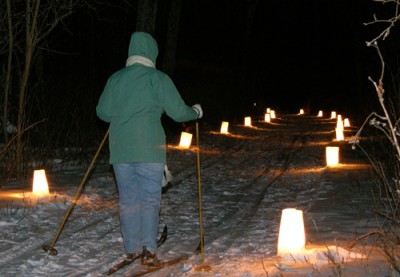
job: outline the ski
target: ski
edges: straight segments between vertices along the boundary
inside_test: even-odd
[[[155,264],[150,264],[139,270],[133,273],[130,277],[135,277],[144,276],[146,275],[162,269],[166,267],[178,264],[186,261],[191,257],[189,256],[183,256],[169,260],[163,261],[159,261]],[[201,248],[201,243],[199,243],[199,244],[195,251],[194,250],[194,255],[198,254],[200,252]]]
[[[169,260],[157,262],[158,263],[154,264],[146,265],[144,268],[140,269],[132,274],[131,277],[136,277],[143,276],[162,269],[166,267],[181,263],[189,259],[189,257],[180,257]]]
[[[129,259],[125,259],[118,263],[114,265],[107,271],[103,274],[110,275],[111,275],[125,267],[131,264],[141,257],[139,256],[138,256],[133,259],[127,260]],[[157,247],[159,247],[167,240],[168,232],[167,226],[166,224],[161,235],[158,241],[157,242]]]
[[[111,275],[121,269],[129,265],[135,261],[139,258],[141,257],[139,256],[131,260],[125,259],[111,267],[108,271],[105,272],[106,275]]]

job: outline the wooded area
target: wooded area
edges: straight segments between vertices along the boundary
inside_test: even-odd
[[[55,111],[50,108],[54,103],[48,95],[51,85],[48,81],[47,59],[54,58],[56,50],[53,41],[67,32],[73,23],[71,19],[78,13],[91,12],[87,15],[95,17],[96,13],[104,9],[114,8],[108,4],[104,4],[100,1],[84,0],[63,1],[45,0],[26,0],[16,1],[6,0],[0,2],[0,11],[1,25],[0,34],[2,38],[0,46],[2,99],[1,112],[2,139],[4,143],[0,153],[4,175],[12,175],[21,176],[28,167],[27,149],[38,148],[36,154],[49,155],[42,150],[50,146],[57,147],[68,145],[77,147],[84,146],[76,136],[81,136],[83,132],[65,136],[65,132],[74,133],[74,127],[70,128],[60,127],[70,121],[76,121],[85,114],[80,111],[73,112],[60,110]],[[133,26],[136,22],[136,28],[153,33],[157,16],[157,1],[134,1],[121,1],[117,4],[119,9],[137,10],[137,19],[129,18]],[[92,133],[95,131],[86,128],[85,134]],[[55,134],[62,132],[65,140]],[[55,119],[59,122],[55,126],[51,121]],[[61,100],[63,98],[56,97],[53,101]],[[63,103],[67,105],[77,103]],[[90,108],[92,107],[77,107],[78,108]],[[78,124],[75,128],[81,128]],[[90,145],[88,141],[85,145]],[[79,120],[88,120],[83,118]]]
[[[357,116],[362,116],[362,108],[371,113],[362,126],[372,125],[382,132],[366,152],[379,178],[378,197],[385,208],[377,212],[389,222],[378,232],[365,235],[384,237],[386,254],[396,270],[400,273],[400,252],[397,245],[392,243],[400,241],[398,234],[400,181],[399,110],[400,89],[399,58],[399,30],[394,27],[399,21],[400,0],[377,0],[372,2],[385,5],[380,15],[370,14],[371,21],[364,23],[374,35],[367,40],[370,58],[366,60],[360,19],[352,11],[360,13],[366,1],[350,1],[343,4],[351,12],[335,6],[340,13],[329,14],[334,20],[316,16],[327,10],[325,1],[317,1],[304,8],[298,0],[283,7],[293,6],[296,21],[290,22],[285,10],[279,10],[280,14],[269,21],[261,21],[276,11],[265,12],[275,1],[245,0],[231,0],[228,4],[217,1],[199,11],[201,20],[197,24],[201,31],[193,34],[191,29],[186,31],[190,38],[201,37],[208,32],[218,30],[206,39],[209,44],[217,47],[205,50],[194,41],[185,41],[185,54],[189,53],[196,58],[192,60],[182,58],[178,73],[176,56],[180,48],[179,41],[183,16],[190,17],[182,12],[187,0],[127,0],[111,1],[89,0],[0,0],[0,122],[1,126],[0,145],[0,190],[13,178],[26,178],[33,168],[51,166],[51,161],[61,155],[64,161],[75,160],[87,162],[103,137],[105,126],[96,117],[95,108],[106,79],[110,74],[124,66],[127,57],[125,49],[132,31],[146,31],[157,37],[161,54],[156,67],[180,80],[180,86],[188,88],[184,98],[189,101],[195,100],[207,106],[206,114],[211,118],[213,114],[220,120],[231,116],[234,111],[240,120],[243,114],[252,113],[260,115],[264,103],[252,103],[253,99],[265,101],[264,90],[289,104],[310,106],[314,104],[323,105],[329,100],[349,103]],[[226,9],[239,21],[221,27],[208,19],[213,16],[224,19]],[[301,99],[298,86],[306,84],[309,98]],[[285,83],[294,83],[291,94],[282,94],[281,87],[288,88]],[[256,31],[254,26],[262,22],[274,26]],[[311,11],[309,19],[295,9],[300,8]],[[304,29],[296,30],[296,22],[306,22]],[[210,57],[214,59],[215,64],[201,63]],[[290,62],[293,57],[300,57],[295,66]],[[344,61],[336,67],[332,66],[339,58]],[[328,93],[332,91],[342,90],[336,96]],[[382,143],[380,135],[388,139],[388,143]],[[348,30],[350,35],[346,38],[342,30]],[[229,60],[220,56],[227,51]],[[299,75],[311,67],[314,71]],[[322,82],[323,77],[330,81],[327,85]],[[350,75],[349,80],[343,80],[345,74]],[[320,20],[325,20],[326,25],[320,25]],[[343,46],[343,52],[334,51]],[[274,80],[281,75],[286,78]],[[367,81],[371,88],[364,86]],[[351,65],[351,70],[343,73]],[[356,147],[360,141],[354,140]],[[260,5],[264,10],[260,14]]]
[[[119,50],[121,43],[129,38],[124,34],[136,30],[150,32],[158,38],[160,49],[160,58],[157,67],[171,76],[174,75],[178,42],[182,4],[182,0],[161,1],[157,0],[124,0],[109,2],[93,0],[74,0],[70,1],[52,0],[0,0],[0,50],[1,110],[0,123],[2,127],[0,158],[1,177],[7,179],[13,176],[24,176],[35,166],[45,166],[48,159],[54,156],[54,150],[63,147],[69,147],[70,155],[85,157],[93,145],[101,139],[103,130],[94,113],[94,108],[107,76],[117,69],[114,62],[106,60],[120,56],[119,64],[124,61],[126,53]],[[115,45],[108,55],[101,54],[96,45],[102,48],[95,31],[102,28],[114,33]],[[77,37],[87,41],[89,50],[82,68],[72,62],[75,58],[74,42]],[[239,7],[246,8],[243,13],[247,18],[246,23],[251,26],[258,0],[248,1],[237,0],[233,4]],[[101,59],[114,66],[109,68],[96,66],[94,61]],[[246,48],[243,52],[240,64],[246,64]],[[242,27],[248,31],[247,36],[250,36],[251,28]]]

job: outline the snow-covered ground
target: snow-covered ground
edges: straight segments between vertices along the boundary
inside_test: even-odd
[[[166,268],[150,276],[399,276],[390,267],[382,253],[374,245],[374,240],[362,241],[352,248],[348,247],[356,237],[379,227],[374,214],[371,190],[374,185],[374,179],[370,168],[362,155],[352,149],[346,141],[334,141],[336,120],[305,115],[279,115],[272,123],[253,120],[253,128],[240,125],[230,126],[228,135],[218,133],[220,126],[211,126],[200,122],[200,146],[203,230],[205,245],[203,255],[192,255],[200,240],[198,193],[197,156],[194,124],[190,125],[194,138],[192,148],[184,150],[177,147],[179,137],[170,137],[168,147],[168,165],[174,179],[162,197],[160,232],[168,225],[168,240],[159,248],[158,255],[162,260],[189,254],[191,258],[185,263]],[[100,276],[124,255],[119,227],[116,185],[104,154],[96,164],[95,168],[54,247],[58,252],[57,256],[46,255],[41,246],[51,244],[88,166],[65,166],[47,173],[51,196],[37,200],[26,192],[21,199],[21,191],[31,186],[29,182],[7,185],[7,191],[0,191],[0,276]],[[284,208],[295,208],[303,211],[306,234],[306,251],[300,255],[277,256],[277,245],[281,213]],[[336,167],[325,167],[325,147],[329,145],[340,146],[340,165]],[[134,264],[114,276],[129,276],[141,266]],[[345,138],[356,132],[355,126],[345,130]]]

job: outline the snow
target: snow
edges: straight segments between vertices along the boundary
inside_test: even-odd
[[[194,124],[190,125],[194,144],[188,149],[178,148],[179,134],[168,138],[168,166],[173,178],[162,198],[160,234],[166,224],[168,228],[168,240],[158,249],[158,255],[162,260],[184,255],[191,256],[185,263],[166,268],[148,276],[239,276],[243,277],[266,276],[400,276],[390,267],[372,235],[350,247],[356,237],[379,228],[379,221],[373,214],[374,202],[371,190],[375,184],[371,167],[359,152],[352,150],[347,141],[334,141],[336,120],[306,115],[279,115],[270,124],[254,118],[252,127],[231,124],[228,134],[219,134],[220,126],[212,126],[200,121],[200,183],[198,179],[197,149]],[[104,272],[122,258],[124,252],[119,227],[116,185],[106,155],[102,154],[58,238],[54,245],[59,255],[46,255],[41,245],[51,245],[83,177],[88,165],[62,165],[62,160],[57,159],[57,167],[47,173],[51,195],[37,199],[28,190],[31,180],[9,184],[0,193],[0,252],[0,276],[104,276]],[[295,208],[303,211],[306,234],[306,248],[304,252],[277,256],[277,245],[281,212],[286,208]],[[340,146],[340,164],[336,167],[325,167],[325,147],[329,145]],[[202,187],[202,222],[205,247],[202,254],[192,255],[200,240],[199,200],[198,187]],[[141,266],[135,263],[114,276],[129,276]],[[357,131],[356,127],[345,128],[345,137],[349,137]]]

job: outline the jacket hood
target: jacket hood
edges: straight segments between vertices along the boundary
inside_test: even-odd
[[[156,59],[158,55],[158,46],[156,41],[149,33],[141,32],[134,32],[131,37],[129,47],[128,53],[128,57],[130,57],[136,55],[142,56],[149,59],[153,62],[154,66],[156,63]]]

